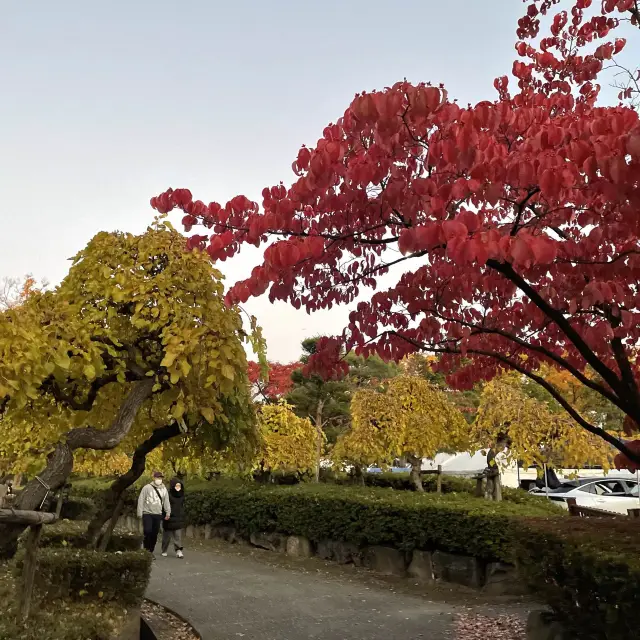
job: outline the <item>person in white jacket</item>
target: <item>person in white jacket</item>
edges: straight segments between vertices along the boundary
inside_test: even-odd
[[[169,520],[171,513],[171,508],[168,491],[163,483],[163,474],[158,471],[154,471],[152,475],[152,482],[144,486],[139,495],[137,509],[137,516],[142,519],[143,525],[143,547],[148,551],[153,554],[156,545],[161,523],[164,520]]]

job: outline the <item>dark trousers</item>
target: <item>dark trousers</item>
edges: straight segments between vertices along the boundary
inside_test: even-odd
[[[158,536],[163,518],[158,514],[148,514],[144,513],[142,518],[143,524],[143,532],[144,536],[143,541],[143,545],[146,550],[153,553],[156,545]]]

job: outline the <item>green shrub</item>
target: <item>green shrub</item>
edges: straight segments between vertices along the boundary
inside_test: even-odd
[[[105,602],[113,601],[126,605],[136,605],[140,603],[149,580],[152,556],[146,551],[102,552],[73,548],[45,547],[38,550],[36,572],[34,586],[42,598],[49,601],[59,598],[68,598],[72,600],[99,600]],[[20,550],[16,556],[15,565],[16,576],[22,576],[24,550]]]
[[[43,527],[40,543],[40,547],[57,547],[86,548],[88,542],[86,534],[87,524],[83,522],[75,522],[63,520]],[[106,551],[134,551],[140,549],[142,542],[142,536],[128,531],[115,528]],[[26,537],[26,532],[22,537]]]
[[[104,506],[105,502],[104,497],[106,492],[109,488],[112,482],[98,482],[96,478],[89,481],[74,481],[72,491],[73,499],[87,499],[93,503],[96,510],[101,510]],[[123,495],[124,499],[123,506],[121,512],[122,515],[135,514],[136,510],[139,487],[134,486],[126,490]]]
[[[70,498],[64,501],[62,507],[60,515],[61,519],[71,520],[75,521],[80,520],[86,521],[91,519],[95,513],[96,509],[94,501],[88,498]]]
[[[409,478],[409,473],[399,472],[385,472],[381,473],[364,473],[363,477],[365,486],[407,491],[414,491],[415,489]],[[476,485],[475,479],[449,475],[442,475],[442,493],[463,493],[475,495]],[[503,500],[520,504],[535,504],[539,502],[539,498],[523,490],[509,487],[502,487]],[[327,478],[326,483],[354,486],[354,477],[344,474],[334,474],[331,479]],[[422,483],[426,492],[436,492],[437,484],[437,476],[432,474],[422,476]]]
[[[264,531],[277,531],[285,534],[305,536],[311,540],[334,539],[365,545],[388,545],[407,550],[415,548],[437,548],[452,552],[473,555],[489,560],[510,560],[512,555],[511,533],[515,519],[562,513],[542,499],[534,505],[520,506],[505,502],[493,503],[466,495],[436,495],[363,488],[320,485],[302,485],[294,487],[262,487],[254,485],[239,486],[216,482],[207,490],[188,493],[186,503],[187,519],[192,524],[233,525],[243,535]]]
[[[516,532],[515,541],[517,558],[521,573],[538,595],[543,596],[567,628],[583,640],[626,640],[638,636],[636,614],[640,607],[640,542],[638,534],[638,523],[632,519],[606,520],[567,518],[562,520],[539,520],[528,523],[527,528]]]
[[[0,564],[0,601],[2,605],[0,616],[0,640],[110,640],[117,635],[126,621],[127,610],[120,604],[113,602],[74,602],[69,600],[48,602],[42,602],[35,593],[32,599],[31,612],[28,621],[24,623],[18,619],[18,602],[19,586],[14,575],[6,564]]]

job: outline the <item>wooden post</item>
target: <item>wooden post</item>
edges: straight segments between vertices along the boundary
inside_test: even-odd
[[[484,479],[483,475],[478,475],[476,478],[476,485],[475,496],[478,497],[483,497],[483,479]]]
[[[20,604],[20,616],[23,621],[28,619],[31,602],[36,566],[36,559],[38,546],[42,531],[42,524],[31,525],[27,539],[23,567],[23,580]]]
[[[55,514],[57,518],[60,518],[62,508],[64,500],[63,490],[59,490],[57,497],[57,500]]]
[[[443,493],[442,492],[442,465],[438,465],[437,470],[437,479],[436,492],[439,494]]]

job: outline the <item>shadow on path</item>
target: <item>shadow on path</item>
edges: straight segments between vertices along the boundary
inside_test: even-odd
[[[451,638],[454,614],[473,611],[491,616],[506,614],[527,615],[527,603],[487,601],[467,590],[437,587],[428,590],[411,587],[405,580],[379,578],[364,570],[339,566],[316,559],[299,560],[248,547],[210,541],[191,541],[183,559],[157,557],[147,595],[190,620],[206,640],[222,640],[242,638],[246,640],[364,640],[421,639],[434,640]]]

